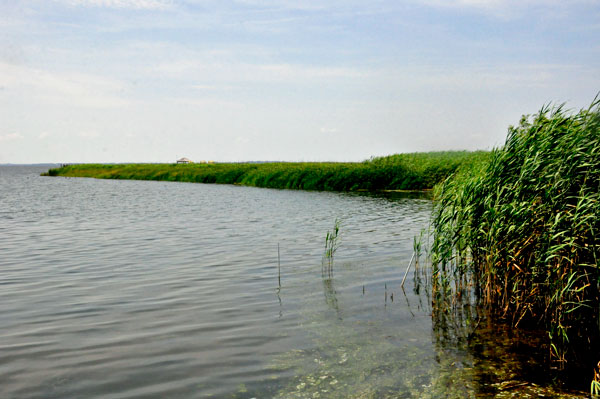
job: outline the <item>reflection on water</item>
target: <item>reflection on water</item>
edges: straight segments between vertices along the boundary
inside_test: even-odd
[[[407,194],[325,193],[195,184],[39,177],[46,168],[0,166],[0,391],[2,398],[208,398],[281,398],[352,397],[356,398],[499,397],[518,394],[559,398],[551,379],[539,372],[540,348],[531,337],[485,325],[460,331],[467,318],[432,316],[426,267],[416,267],[402,290],[400,283],[413,250],[413,238],[428,224],[431,200]],[[323,239],[337,217],[343,221],[340,247],[330,269],[323,269]]]
[[[325,301],[330,308],[336,311],[338,318],[342,318],[338,303],[336,296],[336,293],[333,281],[333,274],[329,272],[329,274],[322,276],[324,296],[325,296]]]
[[[400,310],[392,307],[394,302],[380,298],[377,305],[367,303],[382,292],[374,287],[364,291],[344,279],[360,279],[362,265],[347,265],[339,282],[341,287],[349,284],[354,287],[348,293],[335,291],[336,278],[328,276],[322,279],[327,309],[319,309],[318,304],[309,301],[305,307],[310,325],[306,326],[312,337],[314,344],[310,350],[292,350],[276,356],[272,370],[295,370],[295,377],[274,396],[282,398],[348,397],[353,398],[586,398],[585,393],[567,390],[555,374],[551,376],[545,362],[549,359],[545,333],[515,330],[506,326],[494,324],[478,316],[476,309],[466,304],[460,306],[461,311],[433,312],[433,329],[431,329],[431,308],[425,294],[416,297],[405,292],[392,277],[387,293],[389,299],[393,295],[404,300]],[[348,308],[348,317],[341,317],[342,311]],[[411,318],[403,317],[406,309]],[[427,273],[429,269],[421,269],[419,273]],[[424,286],[420,292],[430,292]],[[366,317],[367,308],[372,315]],[[423,340],[427,335],[432,341]]]

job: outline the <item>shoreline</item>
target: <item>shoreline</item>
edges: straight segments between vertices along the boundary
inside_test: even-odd
[[[86,177],[112,179],[175,181],[199,183],[208,183],[231,184],[269,188],[349,192],[427,192],[463,167],[467,167],[488,159],[489,152],[451,151],[392,155],[360,162],[285,162],[263,163],[163,164],[82,164],[64,165],[58,168],[50,168],[43,176]]]

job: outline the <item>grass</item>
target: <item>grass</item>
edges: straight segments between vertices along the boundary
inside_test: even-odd
[[[432,223],[434,235],[432,246],[434,304],[451,307],[462,302],[465,295],[473,294],[489,316],[509,322],[513,326],[541,326],[549,333],[551,354],[563,366],[567,360],[594,366],[599,347],[600,275],[599,271],[600,239],[600,100],[596,99],[589,108],[575,113],[566,111],[563,106],[553,107],[545,106],[536,115],[523,117],[518,126],[510,127],[505,145],[491,152],[489,158],[462,166],[456,175],[438,186],[435,191],[436,204]]]
[[[339,246],[339,238],[340,220],[336,217],[332,231],[328,231],[326,235],[325,242],[325,258],[329,259],[333,259],[334,255],[337,250]]]
[[[341,221],[336,217],[332,231],[328,231],[326,235],[325,242],[325,250],[323,258],[323,265],[322,274],[325,275],[325,269],[327,269],[327,274],[331,279],[333,272],[333,265],[334,255],[337,250],[339,246],[340,240],[340,229]],[[325,264],[325,260],[327,260],[327,267]]]
[[[475,162],[488,156],[488,152],[451,151],[407,154],[400,154],[375,158],[362,162],[345,163],[317,162],[289,163],[285,162],[269,163],[228,163],[206,164],[77,164],[49,170],[45,175],[55,176],[88,177],[114,179],[159,180],[206,183],[238,184],[250,186],[273,188],[334,191],[419,190],[430,189],[453,173],[462,165]]]

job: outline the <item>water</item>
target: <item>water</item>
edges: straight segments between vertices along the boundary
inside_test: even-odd
[[[443,328],[433,328],[429,298],[424,290],[416,294],[411,273],[403,291],[399,285],[412,252],[413,239],[427,224],[432,205],[430,199],[395,195],[369,195],[273,190],[223,185],[39,177],[48,167],[0,167],[0,393],[2,398],[230,398],[401,397],[483,397],[514,392],[557,398],[560,392],[547,380],[528,373],[527,364],[538,367],[532,358],[523,356],[536,348],[531,338],[481,327],[475,339],[466,343]],[[334,259],[332,276],[321,271],[326,232],[332,229],[336,218],[342,219],[341,244]],[[278,244],[281,257],[281,289],[278,285]]]

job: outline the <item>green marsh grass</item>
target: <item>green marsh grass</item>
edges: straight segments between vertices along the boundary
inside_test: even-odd
[[[450,151],[452,152],[440,152],[401,154],[375,158],[361,162],[338,163],[334,162],[316,162],[230,163],[201,164],[77,164],[49,170],[45,175],[54,176],[88,177],[114,179],[158,180],[205,183],[236,184],[269,188],[337,191],[418,190],[429,189],[453,173],[462,165],[471,163],[488,156],[487,152]]]
[[[523,117],[518,126],[510,127],[505,145],[491,152],[489,159],[464,165],[454,177],[447,180],[436,188],[432,248],[434,306],[447,310],[463,306],[464,296],[474,297],[487,315],[504,320],[514,326],[544,327],[549,334],[551,355],[562,368],[567,360],[594,366],[600,344],[599,309],[600,203],[600,102],[597,98],[589,108],[572,114],[562,107],[545,106],[536,115]]]

